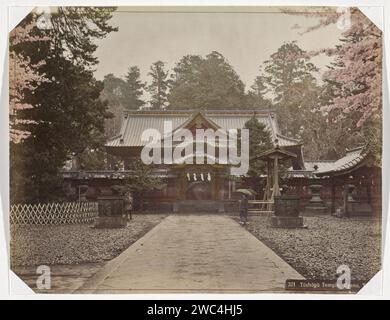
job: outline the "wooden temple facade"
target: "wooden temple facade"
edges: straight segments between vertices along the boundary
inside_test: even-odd
[[[347,150],[345,156],[337,160],[328,160],[304,161],[304,170],[289,170],[285,178],[288,185],[288,192],[300,195],[304,206],[307,205],[312,197],[312,191],[309,185],[320,185],[320,196],[326,209],[326,213],[336,214],[341,210],[345,215],[380,216],[382,211],[382,199],[381,168],[373,165],[373,158],[371,154],[365,151],[364,147],[359,147]]]
[[[179,129],[187,129],[194,134],[194,143],[196,144],[195,129],[230,130],[239,130],[244,128],[246,122],[255,116],[267,129],[270,133],[272,141],[276,141],[282,147],[299,155],[293,164],[294,168],[298,169],[302,168],[303,161],[302,154],[302,145],[299,141],[283,136],[280,132],[275,114],[271,111],[258,112],[252,111],[189,111],[141,111],[124,113],[124,121],[120,133],[106,144],[107,153],[123,158],[124,170],[129,169],[129,163],[135,159],[139,158],[145,143],[140,139],[144,131],[149,128],[157,129],[160,133],[164,131],[164,122],[168,121],[172,123],[173,133]],[[235,178],[230,175],[230,163],[222,164],[218,160],[220,154],[220,144],[216,146],[214,163],[196,164],[194,159],[193,164],[163,164],[156,166],[155,170],[160,172],[160,177],[164,180],[166,187],[161,190],[155,190],[144,192],[142,196],[141,207],[145,210],[153,210],[162,209],[170,211],[178,210],[183,211],[189,210],[208,211],[223,211],[236,210],[237,204],[235,190],[240,186]],[[240,143],[248,143],[246,140]],[[204,150],[208,150],[206,145]]]
[[[305,161],[303,155],[303,144],[299,141],[282,135],[279,128],[276,115],[272,110],[258,111],[196,111],[186,110],[184,111],[134,111],[124,113],[123,123],[120,132],[106,143],[106,149],[108,153],[122,159],[122,168],[117,171],[81,172],[77,170],[64,171],[64,176],[74,187],[76,196],[80,196],[80,184],[87,197],[93,197],[102,190],[120,182],[125,176],[133,174],[129,169],[132,162],[138,160],[145,145],[141,137],[145,130],[154,129],[160,132],[164,132],[167,120],[171,125],[172,133],[180,129],[187,129],[195,134],[195,129],[230,130],[239,130],[244,128],[246,122],[254,117],[267,128],[275,147],[292,156],[289,159],[291,167],[287,174],[281,178],[280,185],[282,192],[298,194],[302,199],[302,209],[310,202],[312,195],[310,185],[321,184],[320,196],[328,213],[334,213],[342,206],[347,185],[355,185],[354,190],[348,195],[359,201],[369,204],[370,210],[366,207],[366,213],[380,212],[381,194],[380,187],[381,173],[379,168],[370,168],[366,166],[369,157],[361,148],[348,151],[345,157],[336,161]],[[231,164],[218,161],[220,144],[216,145],[216,149],[213,161],[200,164],[176,163],[162,163],[154,166],[153,174],[161,178],[164,183],[163,187],[142,193],[137,200],[137,209],[152,211],[184,212],[200,211],[221,212],[238,211],[236,189],[243,187],[230,173]],[[267,176],[258,179],[260,194],[256,197],[262,200],[267,189]]]

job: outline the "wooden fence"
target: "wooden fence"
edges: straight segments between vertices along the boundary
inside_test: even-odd
[[[11,224],[32,224],[37,225],[60,224],[83,224],[92,223],[98,214],[98,204],[95,202],[66,202],[64,203],[32,204],[19,204],[11,205],[10,212],[10,220]]]

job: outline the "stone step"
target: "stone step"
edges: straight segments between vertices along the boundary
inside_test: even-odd
[[[258,210],[249,209],[248,211],[248,215],[254,215],[263,216],[267,216],[267,217],[273,214],[274,211],[270,211]]]
[[[212,213],[219,212],[223,212],[224,210],[224,206],[223,202],[212,200],[182,200],[174,203],[174,212],[192,213],[197,212],[208,212]]]

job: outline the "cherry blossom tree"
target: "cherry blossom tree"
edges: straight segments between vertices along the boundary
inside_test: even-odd
[[[338,24],[339,27],[344,29],[343,35],[342,44],[333,48],[326,48],[316,51],[310,52],[311,56],[324,53],[335,58],[335,62],[329,70],[323,74],[323,80],[334,83],[334,97],[324,109],[328,111],[338,109],[342,111],[338,116],[336,120],[340,120],[356,110],[360,115],[356,122],[356,126],[359,128],[372,116],[380,116],[382,105],[382,31],[356,7],[336,11],[332,8],[327,8],[322,11],[311,11],[307,10],[300,14],[309,17],[319,17],[319,23],[306,29],[303,33],[312,31],[331,24]],[[296,14],[293,10],[284,10],[285,13]]]
[[[293,10],[282,10],[286,13],[301,15],[308,17],[317,17],[319,21],[317,24],[305,29],[302,33],[310,32],[334,23],[343,30],[341,44],[333,48],[326,48],[308,53],[312,55],[325,54],[334,58],[334,62],[323,75],[323,80],[332,86],[333,93],[322,108],[325,112],[334,114],[333,121],[338,122],[346,120],[352,121],[352,130],[363,132],[366,145],[375,149],[376,153],[380,155],[381,135],[382,103],[382,31],[356,7],[335,9],[329,8],[314,11],[309,9],[298,12]]]
[[[24,129],[22,125],[34,123],[32,120],[21,118],[17,111],[33,108],[33,106],[25,102],[24,98],[27,91],[33,92],[42,82],[49,81],[46,77],[38,72],[37,68],[44,64],[44,61],[34,64],[31,63],[30,58],[19,53],[14,49],[16,45],[31,42],[48,40],[44,37],[34,36],[31,33],[36,21],[32,20],[25,24],[19,25],[10,32],[9,69],[9,100],[10,128],[10,138],[12,142],[19,143],[29,136],[30,132]]]

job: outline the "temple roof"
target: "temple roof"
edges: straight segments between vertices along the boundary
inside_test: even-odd
[[[163,133],[164,129],[164,121],[172,121],[173,130],[183,126],[191,119],[200,115],[223,130],[244,128],[245,123],[255,115],[259,122],[265,125],[270,132],[272,141],[277,139],[279,147],[285,147],[301,145],[300,141],[283,136],[280,132],[275,113],[271,110],[257,111],[252,110],[228,111],[213,111],[207,110],[203,111],[195,110],[186,110],[178,111],[125,111],[121,129],[118,135],[110,139],[106,144],[107,147],[141,147],[145,145],[141,140],[142,133],[147,129],[156,129]]]
[[[318,168],[315,172],[316,175],[321,176],[332,174],[336,174],[343,173],[349,170],[360,166],[366,158],[367,158],[368,154],[364,148],[365,147],[359,147],[353,149],[347,150],[346,155],[343,157],[331,163],[321,166],[321,168],[318,164]],[[312,162],[305,162],[305,166],[307,165],[309,166]]]
[[[368,154],[363,147],[358,147],[356,148],[347,150],[345,156],[337,160],[305,160],[304,162],[305,170],[289,170],[287,175],[291,178],[310,178],[328,176],[342,174],[348,172],[353,169],[359,167],[364,164],[365,159],[367,158]]]

